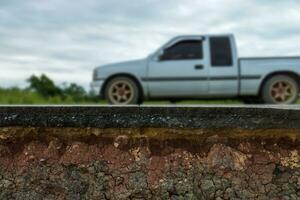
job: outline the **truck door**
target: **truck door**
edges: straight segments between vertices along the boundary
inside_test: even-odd
[[[209,38],[210,59],[209,76],[209,90],[210,96],[226,96],[224,97],[236,96],[238,93],[239,74],[238,71],[238,63],[236,47],[235,42],[233,36],[214,36]]]
[[[148,75],[145,81],[147,81],[149,89],[149,95],[152,97],[195,97],[203,95],[208,92],[208,70],[205,59],[203,47],[206,43],[202,37],[185,38],[183,39],[178,39],[169,43],[162,48],[156,59],[150,59],[148,69]]]

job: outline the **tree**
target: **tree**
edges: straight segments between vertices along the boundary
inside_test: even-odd
[[[40,77],[33,75],[26,81],[31,85],[29,85],[29,89],[36,91],[36,92],[45,97],[61,96],[62,94],[62,90],[57,86],[55,84],[51,79],[46,76],[47,75],[42,74]]]
[[[71,85],[64,86],[66,87],[61,91],[63,91],[63,95],[70,96],[76,101],[85,100],[83,99],[87,98],[87,96],[86,92],[83,87],[78,85],[74,83],[69,84]]]

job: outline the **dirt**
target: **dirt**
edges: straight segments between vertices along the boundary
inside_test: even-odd
[[[31,128],[14,127],[0,129],[0,199],[275,199],[300,199],[300,143],[299,136],[300,130],[210,130],[188,129],[105,129],[45,128]]]

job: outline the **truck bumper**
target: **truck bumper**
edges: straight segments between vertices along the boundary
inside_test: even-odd
[[[91,85],[91,90],[92,94],[93,94],[102,98],[104,98],[101,93],[101,90],[104,83],[104,80],[99,80],[91,82],[90,87]]]

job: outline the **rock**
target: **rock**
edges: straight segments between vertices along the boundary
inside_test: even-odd
[[[210,194],[215,192],[215,186],[212,180],[203,180],[201,183],[201,191],[202,189],[204,193],[206,193]]]
[[[206,161],[209,166],[209,167],[223,169],[238,170],[236,171],[244,170],[246,167],[246,162],[248,158],[247,155],[243,154],[243,153],[232,148],[224,145],[222,144],[216,144],[214,145],[213,145],[208,154]]]
[[[123,135],[116,137],[116,139],[114,141],[114,146],[117,148],[122,148],[126,147],[127,144],[128,146],[129,141],[129,137],[125,135]]]

